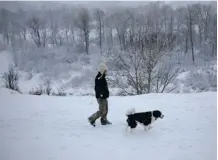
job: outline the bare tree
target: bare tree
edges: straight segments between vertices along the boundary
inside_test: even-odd
[[[46,94],[49,95],[50,95],[52,90],[51,85],[51,80],[49,79],[48,78],[45,82],[44,87],[45,85],[45,89],[44,89]]]
[[[131,11],[127,10],[123,11],[115,12],[112,16],[112,21],[113,19],[112,23],[114,24],[114,28],[116,29],[118,39],[120,48],[120,50],[125,50],[126,48],[126,40],[127,42],[126,38],[127,38],[126,36],[128,28],[129,27],[130,27],[128,23],[132,16],[132,15]]]
[[[215,14],[213,18],[213,29],[212,44],[212,55],[216,55],[217,49],[217,14]]]
[[[72,41],[73,45],[75,43],[74,32],[74,19],[72,17],[71,13],[67,13],[66,16],[65,14],[62,20],[63,29],[65,34],[66,43],[69,44],[70,42],[70,37],[72,37]]]
[[[54,19],[54,13],[51,11],[49,11],[50,25],[49,27],[51,31],[51,40],[53,45],[58,45],[58,41],[57,38],[59,30],[58,22],[57,22],[55,17]]]
[[[164,91],[175,78],[177,76],[179,69],[173,69],[175,68],[169,65],[165,66],[164,65],[160,67],[159,68],[157,72],[156,77],[154,81],[156,87],[155,88],[155,92],[159,93],[163,93]],[[170,88],[168,92],[170,92],[176,89],[177,87],[178,86],[174,86]]]
[[[161,26],[163,26],[163,30],[161,30],[167,33],[171,33],[173,30],[173,18],[174,18],[173,14],[173,10],[170,6],[165,4],[165,6],[164,4],[160,10],[160,13],[161,11],[163,15],[160,19]]]
[[[210,19],[212,18],[210,14],[211,9],[211,5],[204,5],[202,11],[203,9],[203,13],[204,13],[201,18],[204,24],[204,37],[206,41],[208,37],[208,36]]]
[[[125,53],[121,53],[117,58],[117,62],[116,67],[120,68],[119,69],[117,78],[116,82],[120,88],[122,88],[124,92],[128,94],[132,94],[130,91],[126,90],[126,88],[130,87],[133,88],[135,93],[134,94],[141,94],[148,93],[145,91],[146,85],[146,80],[144,76],[143,65],[142,65],[143,63],[142,58],[139,52],[133,50]],[[123,77],[127,82],[128,87],[127,86],[123,84],[123,79],[120,78]]]
[[[147,88],[147,92],[150,93],[151,87],[151,83],[154,78],[152,75],[156,66],[161,59],[161,58],[167,54],[172,50],[174,46],[173,45],[175,41],[175,37],[173,34],[159,33],[152,33],[144,38],[142,45],[142,54],[146,72],[147,72],[147,78],[146,76],[148,83]]]
[[[106,43],[110,49],[113,47],[114,43],[114,38],[113,33],[114,25],[113,20],[114,22],[114,15],[106,15],[105,17],[105,21],[104,25],[105,29],[104,36],[105,36],[104,38],[106,42]]]
[[[27,33],[27,27],[25,23],[23,24],[25,25],[21,26],[21,34],[23,37],[24,41],[26,41],[27,37],[26,39]]]
[[[192,53],[192,59],[193,63],[195,63],[194,48],[193,35],[192,31],[193,33],[193,23],[194,19],[190,6],[189,5],[187,6],[188,10],[188,21],[189,31],[190,41]]]
[[[2,78],[3,78],[3,79],[5,83],[5,87],[12,90],[19,91],[18,82],[19,78],[18,74],[15,69],[14,67],[10,66],[8,72],[5,72]]]
[[[102,39],[103,29],[104,31],[103,27],[104,19],[105,14],[103,10],[99,9],[97,9],[94,13],[96,21],[97,21],[97,26],[99,41],[100,51],[102,55],[102,43],[103,39],[102,41],[103,37]]]
[[[86,8],[82,8],[79,13],[75,24],[76,24],[77,27],[83,31],[84,38],[85,44],[85,49],[87,54],[89,54],[89,42],[90,26],[91,19],[89,13],[89,12]]]
[[[34,16],[28,20],[28,26],[31,32],[31,35],[33,40],[37,47],[41,47],[41,46],[45,47],[46,43],[46,36],[47,36],[45,24],[41,19],[35,16]]]
[[[11,12],[6,9],[2,8],[1,10],[0,8],[0,33],[3,35],[3,39],[7,41],[6,42],[8,45],[10,42],[11,26]]]
[[[21,9],[20,8],[17,12],[17,16],[18,18],[19,16],[19,21],[17,17],[17,20],[18,25],[16,26],[15,27],[19,29],[19,31],[20,37],[23,37],[19,39],[21,39],[25,41],[27,40],[27,33],[28,29],[27,24],[27,16],[25,11]]]
[[[140,41],[135,41],[128,45],[128,51],[119,55],[117,58],[117,62],[116,67],[117,65],[122,73],[123,74],[119,74],[119,78],[121,76],[126,78],[128,86],[134,89],[135,94],[141,94],[153,92],[152,85],[158,76],[158,81],[156,81],[158,88],[158,92],[160,87],[159,81],[161,81],[164,86],[161,91],[163,92],[168,85],[173,79],[174,76],[161,76],[160,78],[160,73],[156,75],[157,66],[164,56],[174,47],[173,44],[175,38],[172,34],[158,33],[154,33],[146,36]],[[129,94],[125,87],[122,87],[125,92]]]

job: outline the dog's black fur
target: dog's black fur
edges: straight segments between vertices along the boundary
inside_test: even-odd
[[[137,122],[141,123],[145,127],[149,126],[150,124],[151,126],[151,123],[159,118],[163,118],[165,116],[161,113],[162,112],[158,110],[154,110],[154,111],[143,112],[135,113],[131,113],[126,116],[128,117],[127,120],[128,127],[130,127],[132,129],[137,127]]]

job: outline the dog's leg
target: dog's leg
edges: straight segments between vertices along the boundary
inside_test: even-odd
[[[148,129],[149,131],[152,127],[150,124],[148,127]]]
[[[129,126],[126,127],[126,133],[129,129],[130,133],[133,133],[134,129],[135,128],[132,128]]]
[[[132,132],[136,129],[135,128],[131,128],[130,126],[130,133],[134,133]]]
[[[127,124],[126,129],[126,133],[128,130],[129,126]]]
[[[153,127],[150,125],[146,126],[144,126],[144,130],[147,131],[151,129]]]
[[[148,130],[147,126],[144,126],[144,130],[147,131]]]

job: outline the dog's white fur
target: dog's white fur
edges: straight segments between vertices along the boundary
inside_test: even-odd
[[[130,108],[132,109],[127,110],[126,115],[130,115],[135,113],[135,108]]]

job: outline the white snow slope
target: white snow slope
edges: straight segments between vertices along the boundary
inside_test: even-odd
[[[216,146],[217,142],[216,137],[216,98],[217,92],[185,94],[153,94],[129,97],[113,97],[109,98],[109,110],[108,119],[114,124],[110,126],[101,126],[98,120],[95,128],[89,125],[86,118],[97,109],[97,103],[94,97],[60,97],[36,96],[16,94],[11,94],[4,90],[0,90],[0,160],[90,160],[94,159],[115,160],[151,159],[156,160],[216,160]],[[148,131],[144,131],[141,125],[131,133],[125,131],[126,125],[126,110],[135,106],[136,111],[146,111],[156,109],[160,109],[165,116],[164,119],[157,120],[153,125],[152,129]]]

